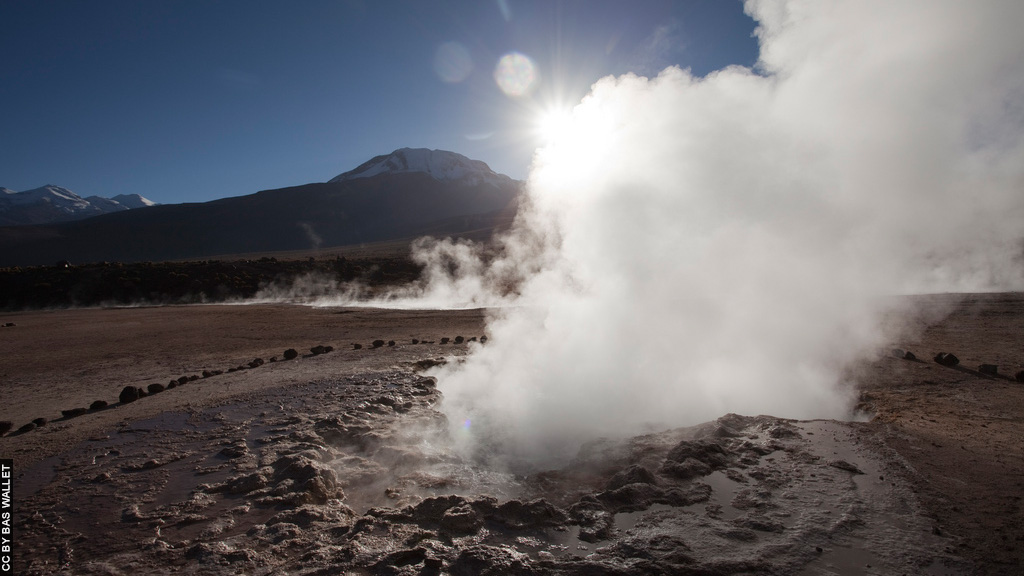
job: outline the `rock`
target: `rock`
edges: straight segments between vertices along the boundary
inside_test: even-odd
[[[442,358],[437,359],[424,359],[420,360],[415,363],[417,368],[421,370],[425,370],[431,368],[435,366],[446,364],[448,362]]]
[[[13,427],[13,423],[10,421],[0,421],[0,436],[7,434]]]
[[[255,562],[259,557],[255,551],[240,549],[235,549],[222,541],[210,543],[203,542],[190,547],[185,551],[184,558],[194,560],[201,564],[221,565],[239,562],[246,563]],[[235,573],[249,572],[248,570]]]
[[[270,363],[276,363],[278,360],[276,356],[272,356],[269,360]]]
[[[73,409],[61,410],[61,413],[64,418],[68,419],[80,416],[85,414],[89,411],[85,408],[78,407]]]
[[[983,374],[990,375],[994,376],[998,374],[998,366],[990,364],[980,364],[978,371]]]
[[[353,348],[354,350],[358,350],[362,349],[363,346],[361,344],[357,343],[353,343]]]
[[[473,336],[475,337],[471,337],[467,340],[470,342],[475,342],[477,341],[477,337]]]
[[[191,375],[187,377],[188,381],[195,381],[199,379],[199,376],[197,375]]]
[[[219,455],[230,459],[242,457],[250,453],[245,440],[239,440],[221,449],[218,454]]]
[[[427,558],[427,550],[422,547],[418,547],[411,549],[404,549],[389,553],[378,562],[371,567],[374,574],[389,574],[394,573],[395,568],[399,568],[424,563]]]
[[[94,411],[100,410],[104,409],[108,407],[108,403],[103,400],[97,400],[89,405],[89,410]]]
[[[385,342],[383,340],[377,339],[379,340],[374,340],[372,343],[372,347],[375,348],[379,348],[384,346]]]
[[[147,390],[150,394],[155,394],[163,392],[166,388],[162,385],[157,383],[152,384],[148,385]]]
[[[177,379],[178,384],[183,385],[190,381],[188,376],[182,376]]]
[[[711,467],[705,463],[693,458],[688,458],[682,462],[676,462],[667,460],[660,469],[661,473],[683,480],[706,476],[713,471]]]
[[[719,469],[727,467],[729,463],[729,454],[716,440],[706,439],[691,441],[683,440],[671,449],[666,457],[666,462],[682,463],[691,458],[706,465],[712,469]]]
[[[456,495],[434,497],[426,498],[414,506],[405,508],[403,512],[418,522],[431,523],[440,522],[445,513],[450,509],[468,505],[468,501],[464,497]]]
[[[445,510],[441,517],[440,522],[442,528],[450,533],[459,534],[474,534],[482,527],[483,521],[473,507],[467,504],[459,505]]]
[[[310,351],[313,355],[320,355],[326,353],[326,351],[325,347],[321,345],[318,345],[311,348]]]
[[[297,358],[298,354],[296,350],[291,348],[284,351],[283,356],[284,360],[291,360]]]
[[[909,351],[907,351],[904,356],[904,359],[909,360],[917,360],[917,359],[916,355]]]
[[[597,498],[591,495],[587,495],[569,508],[568,512],[572,522],[578,524],[580,528],[579,535],[580,540],[587,542],[595,542],[608,539],[614,532],[614,517]]]
[[[800,433],[792,426],[781,421],[776,424],[769,427],[767,431],[769,437],[776,439],[791,438],[801,438]]]
[[[251,368],[256,368],[261,366],[266,362],[261,358],[255,358],[255,359],[249,362],[248,365]]]
[[[139,397],[138,392],[138,388],[131,386],[125,386],[121,392],[119,396],[119,401],[123,404],[130,403],[136,401]]]
[[[486,343],[486,342],[488,339],[486,335],[482,335],[479,340],[481,344]]]
[[[440,341],[440,344],[446,344],[451,340],[447,337],[442,337]]]
[[[419,344],[419,340],[415,338],[414,337],[411,341],[412,344],[414,345]]]
[[[136,387],[137,395],[138,398],[143,398],[149,395],[146,391],[140,387]]]
[[[38,426],[34,422],[30,422],[20,427],[17,431],[19,433],[25,433],[33,430]]]
[[[291,493],[286,496],[286,500],[293,504],[324,504],[333,499],[342,499],[344,495],[334,471],[329,467],[301,454],[282,456],[273,465],[275,470],[274,481],[279,484],[286,483]]]
[[[333,524],[345,523],[351,520],[356,513],[346,506],[342,506],[338,509],[327,508],[322,506],[305,505],[294,509],[290,509],[279,513],[267,520],[266,525],[271,526],[280,523],[286,523],[293,524],[303,529],[307,529],[316,523]]]
[[[896,349],[892,349],[891,354],[894,357],[899,358],[903,358],[905,355],[905,351],[901,349],[895,348]]]
[[[394,340],[389,340],[387,344],[390,347],[394,347],[396,344]]]
[[[518,500],[509,500],[498,507],[491,516],[491,519],[511,528],[521,529],[528,528],[534,528],[563,525],[568,519],[566,513],[543,499],[537,499],[525,503]]]
[[[486,576],[535,574],[528,555],[508,546],[499,547],[480,544],[474,544],[463,549],[449,567],[449,573],[453,576]]]
[[[1020,371],[1015,374],[1015,380],[1019,382],[1024,382],[1024,370]]]
[[[629,484],[640,483],[656,485],[658,483],[654,474],[645,467],[637,465],[633,465],[616,473],[608,482],[606,486],[606,490],[613,490]]]
[[[46,425],[48,422],[47,418],[40,417],[32,420],[32,424],[33,422],[37,427],[41,427]]]
[[[455,337],[454,342],[456,344],[460,344],[464,343],[465,340],[463,336],[460,335]]]
[[[941,365],[953,367],[959,365],[959,360],[954,354],[950,353],[940,352],[934,358],[935,362]]]
[[[637,511],[646,509],[655,503],[661,502],[666,503],[677,498],[668,498],[664,490],[651,484],[643,483],[633,483],[597,494],[597,499],[609,510],[615,512]]]
[[[208,378],[212,376],[213,375],[211,371],[207,370],[203,370],[202,373],[202,377],[204,378]]]
[[[267,480],[261,473],[251,473],[251,474],[239,476],[228,480],[225,484],[225,491],[231,494],[247,494],[263,488],[267,486]]]
[[[827,461],[827,465],[832,467],[850,472],[854,474],[865,474],[857,466],[844,460],[835,459]]]
[[[179,385],[176,381],[172,380],[167,384],[166,389],[168,390],[173,389],[179,386]]]

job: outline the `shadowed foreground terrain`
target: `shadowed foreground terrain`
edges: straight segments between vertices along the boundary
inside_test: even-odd
[[[0,315],[5,361],[0,371],[0,420],[12,421],[14,431],[0,439],[0,455],[15,458],[15,567],[23,573],[126,574],[152,573],[237,574],[1020,574],[1024,555],[1024,384],[1012,380],[1024,360],[1019,335],[1024,323],[1024,294],[914,297],[923,319],[892,347],[915,354],[917,361],[881,349],[878,359],[853,370],[869,422],[797,421],[754,415],[726,415],[714,422],[627,439],[594,441],[561,470],[538,470],[490,461],[469,461],[450,449],[449,435],[471,432],[450,428],[436,408],[445,388],[421,370],[441,358],[452,362],[481,344],[483,311],[404,311],[264,305],[221,305],[19,312]],[[118,401],[122,388],[165,388],[127,404]],[[961,363],[947,367],[931,361],[938,352],[953,352]],[[999,365],[995,375],[977,371],[981,363]],[[18,433],[36,417],[48,422]],[[76,408],[86,413],[68,417],[60,411]]]

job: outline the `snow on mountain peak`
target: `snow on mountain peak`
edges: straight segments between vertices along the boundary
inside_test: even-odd
[[[156,205],[156,203],[138,194],[119,194],[110,199],[130,209],[152,206]]]
[[[510,177],[493,172],[486,163],[468,158],[460,154],[448,151],[419,148],[401,148],[389,154],[377,156],[359,166],[328,181],[334,183],[386,174],[421,172],[429,175],[438,181],[447,182],[460,182],[470,184],[491,183],[499,185],[511,182]]]
[[[80,219],[107,213],[122,211],[138,207],[153,205],[151,201],[136,194],[118,196],[113,199],[96,196],[84,198],[63,187],[48,184],[38,188],[21,192],[0,188],[0,226],[46,223]]]

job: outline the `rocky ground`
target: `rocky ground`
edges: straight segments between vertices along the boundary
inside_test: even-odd
[[[0,370],[1,418],[16,429],[0,439],[0,456],[15,458],[15,567],[28,574],[162,574],[1021,574],[1024,520],[1022,509],[1024,385],[1011,380],[1024,358],[1019,336],[1024,323],[1024,294],[919,298],[919,324],[891,346],[915,353],[919,362],[887,350],[854,373],[869,422],[795,421],[763,416],[726,415],[712,423],[584,446],[575,461],[558,470],[535,470],[465,460],[448,448],[451,429],[436,408],[445,387],[422,371],[440,358],[453,362],[479,344],[484,329],[481,311],[399,311],[268,306],[201,306],[15,313],[0,317],[5,363]],[[129,403],[118,402],[121,389],[170,385],[176,386]],[[60,411],[88,406],[98,399],[111,405],[68,418]],[[955,352],[961,363],[946,367],[931,360],[939,352]],[[981,362],[999,365],[996,375],[978,372]],[[48,420],[42,427],[16,432],[35,418]],[[288,347],[299,357],[284,360]]]

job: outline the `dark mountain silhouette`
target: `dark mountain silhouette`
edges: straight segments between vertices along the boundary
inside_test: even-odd
[[[499,222],[510,220],[521,183],[494,173],[484,164],[450,152],[434,151],[435,161],[465,161],[480,171],[474,175],[459,170],[454,179],[435,171],[378,169],[374,174],[267,191],[198,204],[159,205],[98,216],[84,220],[39,226],[0,227],[0,266],[51,264],[65,260],[75,263],[106,261],[156,261],[207,258],[222,255],[315,249],[414,238],[420,235],[475,235],[494,228]],[[400,150],[381,158],[404,157],[407,150]]]

